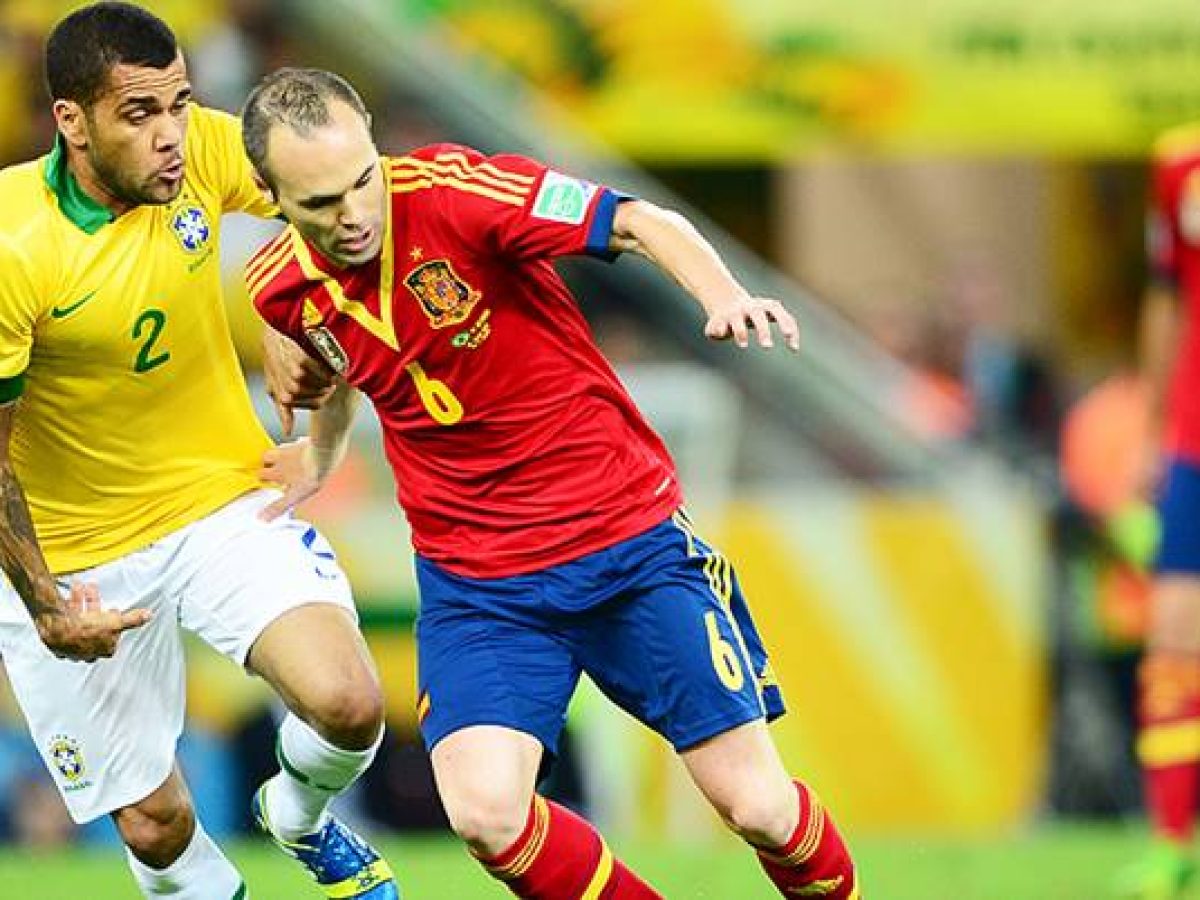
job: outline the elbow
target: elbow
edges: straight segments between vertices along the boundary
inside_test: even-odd
[[[614,218],[613,233],[615,249],[634,251],[647,255],[647,248],[659,243],[660,236],[675,234],[693,235],[697,231],[683,215],[673,210],[661,207],[643,199],[621,203]]]

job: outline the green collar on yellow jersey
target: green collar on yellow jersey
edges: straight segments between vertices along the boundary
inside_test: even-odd
[[[66,149],[62,136],[57,136],[53,147],[44,164],[44,180],[56,196],[61,211],[71,222],[89,235],[96,234],[103,226],[112,223],[115,218],[111,211],[84,192],[68,167]]]

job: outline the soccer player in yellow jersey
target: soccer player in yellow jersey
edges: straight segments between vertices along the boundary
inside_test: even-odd
[[[181,626],[271,684],[290,709],[278,735],[281,771],[258,791],[255,808],[281,846],[305,864],[329,897],[382,899],[398,897],[390,869],[369,846],[325,812],[329,801],[357,778],[374,756],[382,731],[381,686],[357,629],[349,587],[327,544],[312,527],[296,518],[267,523],[257,514],[279,494],[265,489],[257,473],[270,442],[254,415],[224,321],[217,259],[221,214],[236,209],[267,216],[275,212],[254,184],[235,118],[193,105],[185,64],[169,27],[146,11],[125,3],[97,3],[58,23],[46,44],[46,71],[58,133],[48,156],[0,171],[0,560],[9,583],[0,586],[0,652],[37,745],[73,817],[81,822],[110,813],[127,847],[130,866],[143,895],[181,900],[229,900],[248,896],[240,875],[197,822],[174,756],[185,713]]]

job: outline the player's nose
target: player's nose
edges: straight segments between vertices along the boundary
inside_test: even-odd
[[[159,120],[154,137],[155,148],[160,151],[168,151],[176,148],[182,143],[184,132],[183,126],[171,116],[162,116]]]

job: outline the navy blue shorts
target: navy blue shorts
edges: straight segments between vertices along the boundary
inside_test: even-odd
[[[682,750],[742,724],[765,717],[769,720],[783,714],[785,705],[730,563],[697,536],[682,511],[647,532],[598,552],[538,572],[499,579],[474,579],[453,574],[418,555],[416,568],[422,603],[418,620],[419,715],[425,745],[431,750],[443,737],[465,727],[490,723],[532,734],[554,755],[570,698],[583,671],[614,702]]]
[[[1165,574],[1176,573],[1194,575],[1200,574],[1200,466],[1175,458],[1169,463],[1162,488],[1158,506],[1161,524],[1161,541],[1156,561],[1156,571]]]

